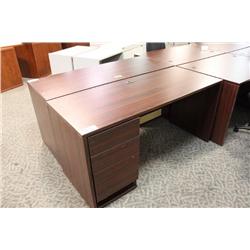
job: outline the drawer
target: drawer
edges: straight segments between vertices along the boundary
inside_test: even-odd
[[[91,161],[94,180],[96,192],[97,202],[102,200],[117,192],[126,186],[136,181],[138,177],[139,155],[139,135],[136,138],[114,147],[111,149],[92,157],[91,156]]]
[[[126,122],[122,124],[106,130],[105,131],[89,137],[88,140],[89,145],[90,155],[94,155],[107,150],[115,146],[133,138],[139,135],[139,118]]]

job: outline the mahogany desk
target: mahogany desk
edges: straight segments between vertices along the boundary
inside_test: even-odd
[[[176,124],[205,140],[210,139],[219,93],[221,80],[216,78],[175,67],[158,71],[122,80],[117,82],[95,87],[43,102],[45,111],[38,121],[41,129],[46,131],[47,125],[51,126],[51,136],[54,140],[52,148],[48,145],[69,179],[82,196],[91,207],[101,207],[136,187],[136,181],[138,177],[139,153],[139,117],[159,108],[170,107],[166,117]],[[34,96],[35,91],[31,83],[30,88],[35,110],[39,113],[42,109]],[[47,119],[47,123],[43,123],[43,119]]]
[[[250,81],[250,48],[237,51],[232,53],[206,59],[187,64],[181,65],[181,67],[187,69],[223,79],[223,87],[221,92],[220,99],[214,126],[213,132],[211,137],[212,141],[223,146],[226,135],[231,117],[235,104],[237,96],[240,86],[244,88],[247,86],[249,89]]]
[[[187,46],[183,46],[157,51],[150,52],[147,56],[129,59],[100,65],[89,68],[79,70],[62,74],[60,74],[41,79],[31,85],[30,91],[43,140],[52,150],[55,148],[55,144],[53,140],[51,128],[48,118],[46,106],[46,101],[66,95],[98,86],[138,75],[144,74],[165,68],[174,66],[176,60],[166,62],[165,53],[164,51],[171,51],[169,55],[170,56],[182,55],[184,53],[186,60],[193,60],[205,55],[201,53],[198,45]],[[204,54],[209,57],[215,54],[209,51]],[[199,57],[196,57],[198,53]]]
[[[168,48],[155,51],[147,52],[146,56],[158,62],[161,62],[162,65],[169,66],[169,64],[177,66],[178,65],[195,61],[224,54],[239,50],[245,48],[249,47],[250,45],[249,43],[203,43],[199,44],[192,44]],[[204,48],[205,45],[205,50]]]
[[[191,61],[201,59],[205,57],[213,56],[226,51],[239,49],[247,45],[236,44],[230,45],[226,44],[220,45],[213,44],[212,46],[215,51],[209,49],[208,51],[201,51],[201,45],[189,45],[170,48],[162,50],[149,52],[147,56],[114,62],[76,71],[58,75],[52,76],[48,78],[42,79],[37,82],[32,84],[37,95],[32,95],[32,99],[37,98],[32,102],[42,102],[42,100],[48,100],[97,86],[139,75],[174,66],[176,64],[185,61]],[[50,134],[47,130],[44,134],[41,130],[44,141],[49,143],[51,137],[45,138],[47,133]],[[42,119],[39,110],[36,110],[37,119],[46,122],[46,119]],[[214,46],[218,46],[220,47],[215,49]],[[45,105],[40,104],[40,108]],[[168,60],[168,58],[173,58],[172,60]],[[223,51],[221,47],[224,47]]]

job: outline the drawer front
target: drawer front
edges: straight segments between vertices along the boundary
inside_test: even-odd
[[[105,131],[89,137],[88,140],[89,145],[90,155],[95,155],[107,150],[115,146],[133,138],[139,135],[139,118],[126,122],[120,125],[114,127]]]
[[[111,149],[97,155],[93,157],[91,157],[91,161],[93,173],[96,192],[97,200],[98,202],[104,199],[118,191],[124,187],[135,181],[138,177],[139,153],[139,135],[136,138],[114,147]]]

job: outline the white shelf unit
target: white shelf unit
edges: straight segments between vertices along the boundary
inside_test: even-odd
[[[96,47],[92,46],[75,46],[73,47],[54,52],[50,53],[49,54],[49,58],[51,70],[52,74],[57,74],[66,72],[74,70],[73,59],[74,56],[78,54],[85,53],[96,49]]]

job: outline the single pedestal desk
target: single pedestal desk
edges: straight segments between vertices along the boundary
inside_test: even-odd
[[[52,152],[62,167],[65,173],[81,195],[91,207],[102,207],[118,197],[136,187],[136,181],[138,177],[139,153],[139,117],[157,109],[168,107],[167,118],[174,123],[205,140],[210,139],[217,104],[221,80],[219,79],[176,67],[157,71],[89,89],[43,102],[47,112],[42,114],[47,118],[47,123],[38,120],[41,129],[47,129],[47,125],[51,126],[52,135],[54,142]],[[35,98],[32,98],[35,110],[38,111],[40,107]],[[31,96],[36,92],[30,84]]]

